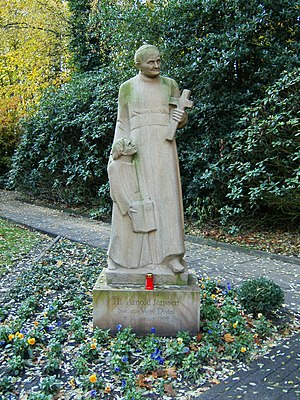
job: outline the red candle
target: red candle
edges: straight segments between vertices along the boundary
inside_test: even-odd
[[[148,290],[154,290],[154,277],[152,273],[147,273],[146,276],[146,284],[145,289]]]

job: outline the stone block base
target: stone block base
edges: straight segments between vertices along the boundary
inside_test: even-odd
[[[105,275],[102,271],[93,290],[93,325],[102,329],[110,329],[112,334],[116,334],[116,327],[119,323],[124,327],[131,326],[134,332],[141,336],[150,333],[152,327],[156,328],[156,334],[164,336],[175,336],[178,331],[188,331],[193,335],[197,334],[199,330],[200,316],[200,289],[194,276],[190,275],[186,286],[169,286],[156,288],[153,290],[146,290],[144,285],[142,286],[136,285],[132,286],[128,285],[112,286],[107,284]]]
[[[188,272],[179,273],[175,274],[175,273],[165,266],[152,266],[144,267],[136,269],[130,269],[130,274],[127,268],[121,268],[113,269],[105,268],[104,273],[107,284],[112,285],[124,285],[124,283],[132,285],[145,285],[145,277],[147,273],[152,273],[154,276],[154,283],[156,286],[173,285],[179,286],[183,285],[187,285],[188,279]]]

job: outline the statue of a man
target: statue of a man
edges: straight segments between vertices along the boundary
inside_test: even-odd
[[[154,45],[144,45],[135,52],[135,64],[140,73],[124,83],[120,87],[118,102],[118,114],[114,142],[123,139],[132,142],[137,151],[133,157],[138,181],[143,182],[144,188],[139,190],[141,202],[149,201],[153,204],[155,219],[155,227],[148,231],[134,234],[141,235],[140,241],[144,247],[140,254],[144,255],[143,260],[147,260],[148,273],[158,268],[167,268],[177,274],[185,271],[185,264],[183,258],[185,250],[184,243],[184,230],[181,188],[177,150],[175,139],[168,134],[169,125],[174,119],[178,124],[178,129],[186,125],[187,117],[185,112],[171,105],[171,98],[175,99],[180,97],[178,85],[174,80],[160,75],[160,67],[161,63],[159,51]],[[130,268],[128,258],[132,257],[132,268],[137,268],[140,261],[134,259],[139,252],[135,250],[130,254],[127,241],[123,244],[117,232],[118,223],[114,220],[114,231],[112,232],[108,263],[110,268]],[[119,218],[133,219],[138,211],[132,202],[128,207],[119,214]],[[122,246],[127,246],[127,258],[122,260],[123,254]],[[119,207],[115,203],[113,207]]]

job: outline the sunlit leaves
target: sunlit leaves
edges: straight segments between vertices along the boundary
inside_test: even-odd
[[[67,72],[67,46],[68,12],[65,1],[55,0],[45,3],[34,0],[9,1],[1,0],[1,20],[0,25],[2,41],[0,46],[1,56],[0,72],[1,76],[1,96],[7,97],[13,94],[18,95],[24,108],[29,100],[34,101],[39,95],[41,89],[64,80]]]
[[[72,93],[66,85],[65,99],[59,96],[58,105],[52,97],[52,107],[60,110],[60,114],[67,116],[63,123],[53,124],[59,117],[52,118],[46,111],[41,123],[35,117],[31,130],[38,126],[37,144],[28,135],[20,147],[14,171],[23,169],[30,187],[37,193],[48,187],[49,177],[45,171],[63,171],[64,176],[53,180],[54,187],[72,200],[69,189],[79,175],[81,189],[88,194],[92,184],[88,177],[105,169],[106,158],[116,115],[117,88],[122,81],[135,74],[133,55],[137,47],[146,41],[160,47],[162,55],[162,73],[176,79],[181,89],[190,88],[195,106],[190,112],[188,126],[177,134],[185,206],[190,216],[202,219],[220,216],[225,224],[230,218],[260,212],[282,215],[282,206],[287,219],[293,219],[299,215],[297,190],[299,175],[296,165],[299,159],[298,140],[298,98],[292,90],[298,91],[297,70],[299,66],[299,43],[297,39],[298,11],[296,4],[288,0],[271,1],[207,0],[159,0],[150,2],[106,1],[69,0],[72,13],[72,36],[71,45],[78,72],[100,70],[98,92],[93,94],[82,109],[72,99]],[[79,149],[74,151],[74,137],[83,148],[81,166],[77,164]],[[99,194],[105,202],[107,192],[104,175]],[[44,138],[42,152],[51,152],[45,158],[39,154],[40,138]],[[101,136],[101,156],[98,150]],[[57,132],[58,139],[53,137],[53,132]],[[97,166],[91,174],[92,164]],[[280,92],[280,85],[287,89]],[[85,75],[81,81],[85,85]]]
[[[0,32],[1,36],[0,49],[0,115],[2,124],[0,130],[0,141],[6,144],[1,148],[0,157],[1,176],[10,168],[10,158],[19,139],[19,128],[17,124],[19,119],[29,112],[29,109],[36,105],[40,98],[42,92],[46,87],[59,84],[65,81],[68,75],[68,50],[67,46],[68,34],[68,10],[65,2],[58,0],[43,2],[36,0],[0,0]]]

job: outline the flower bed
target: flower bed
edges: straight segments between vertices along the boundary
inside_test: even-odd
[[[146,337],[138,338],[130,329],[119,325],[117,335],[112,337],[108,331],[92,328],[92,289],[98,275],[106,262],[106,255],[97,249],[63,240],[52,247],[40,261],[27,262],[27,268],[6,294],[0,312],[0,343],[1,349],[0,398],[9,399],[81,399],[85,398],[130,399],[169,399],[174,398],[191,399],[241,368],[246,368],[247,363],[296,330],[296,323],[291,315],[279,313],[271,320],[260,314],[256,318],[244,312],[238,302],[235,289],[228,283],[199,277],[199,284],[202,290],[201,325],[199,335],[192,337],[186,332],[179,332],[176,338],[158,337],[154,326]]]

